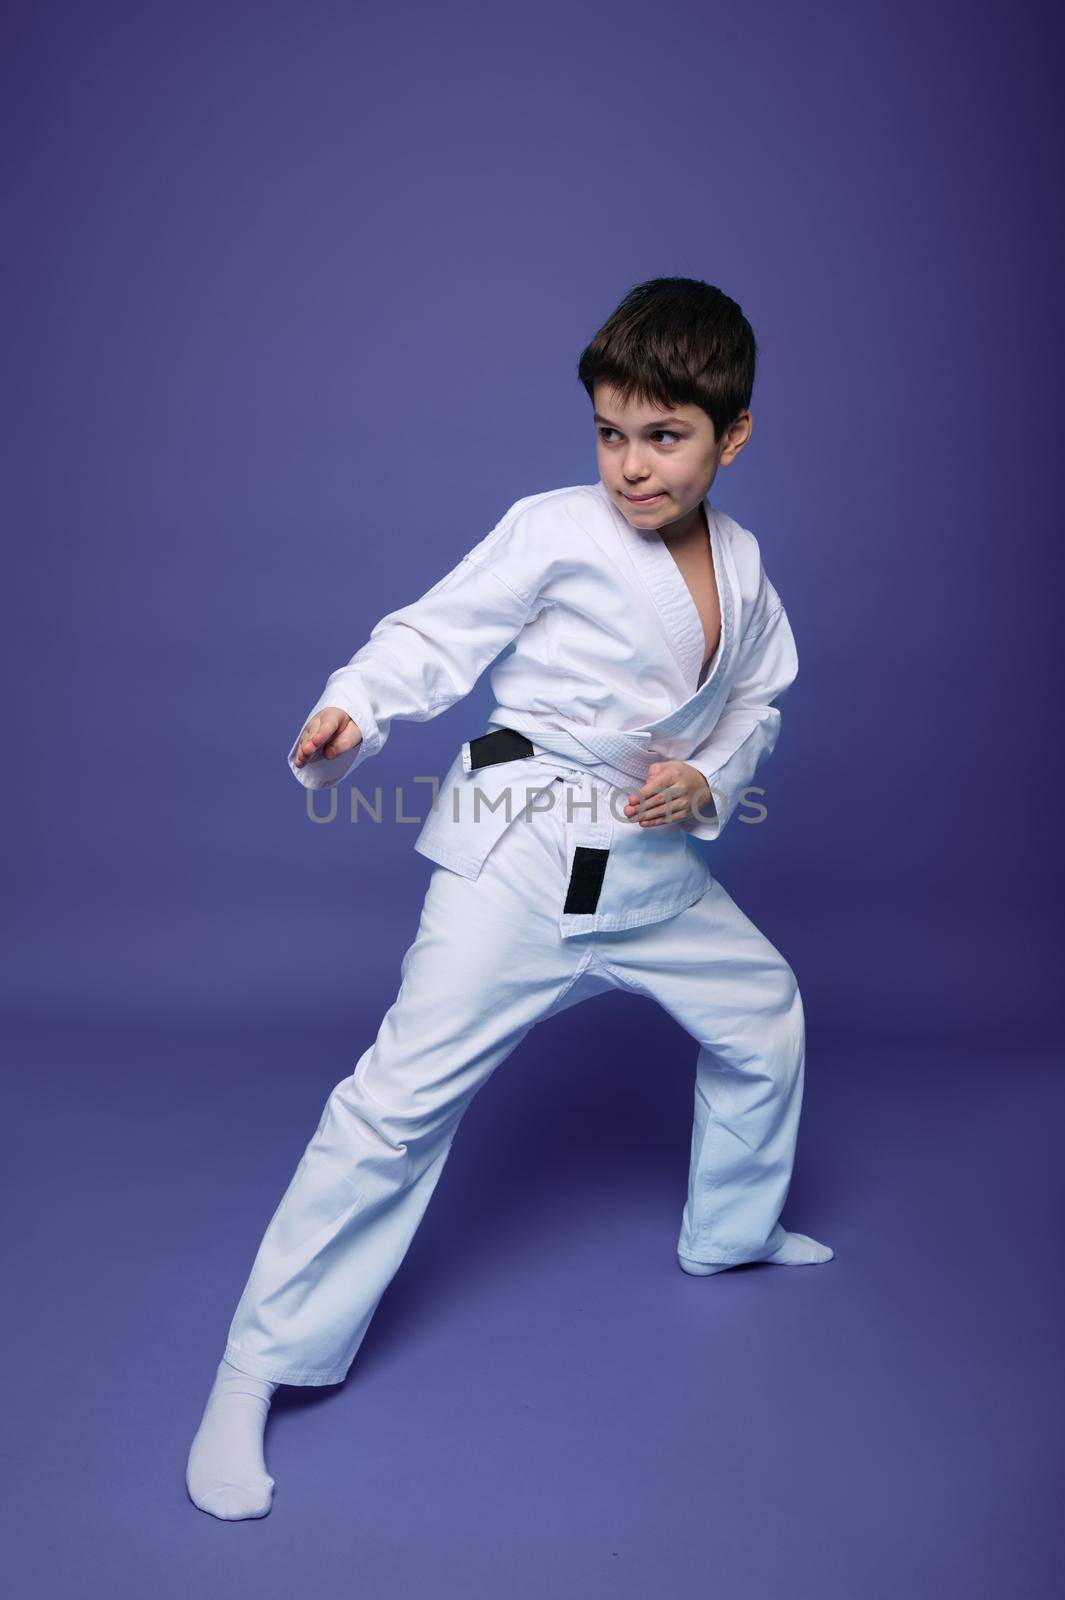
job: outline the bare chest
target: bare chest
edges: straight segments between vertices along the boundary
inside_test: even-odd
[[[721,609],[710,540],[704,537],[682,548],[670,551],[690,594],[703,629],[704,643],[703,670],[713,656],[719,644],[721,632]]]

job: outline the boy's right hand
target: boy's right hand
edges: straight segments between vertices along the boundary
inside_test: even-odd
[[[352,749],[362,742],[362,734],[356,723],[341,709],[327,706],[314,715],[308,722],[296,743],[295,766],[300,767],[324,755],[328,759],[332,759]]]

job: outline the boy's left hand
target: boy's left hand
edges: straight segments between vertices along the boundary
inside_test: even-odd
[[[678,822],[692,814],[692,806],[697,803],[704,814],[711,791],[702,773],[685,762],[672,760],[653,763],[649,768],[647,781],[643,787],[631,793],[623,811],[628,820],[639,819],[640,827],[661,826]]]

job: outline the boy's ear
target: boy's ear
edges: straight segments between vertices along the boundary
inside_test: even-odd
[[[730,425],[726,433],[719,461],[720,465],[730,464],[736,457],[749,437],[753,428],[753,416],[749,410],[742,410]]]

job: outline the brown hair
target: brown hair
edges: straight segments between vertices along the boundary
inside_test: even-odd
[[[757,347],[753,332],[739,305],[716,287],[697,279],[661,276],[634,286],[580,354],[577,375],[594,404],[594,384],[601,381],[617,389],[625,402],[635,398],[665,407],[687,404],[699,405],[710,417],[719,440],[739,412],[749,407],[754,382]]]

